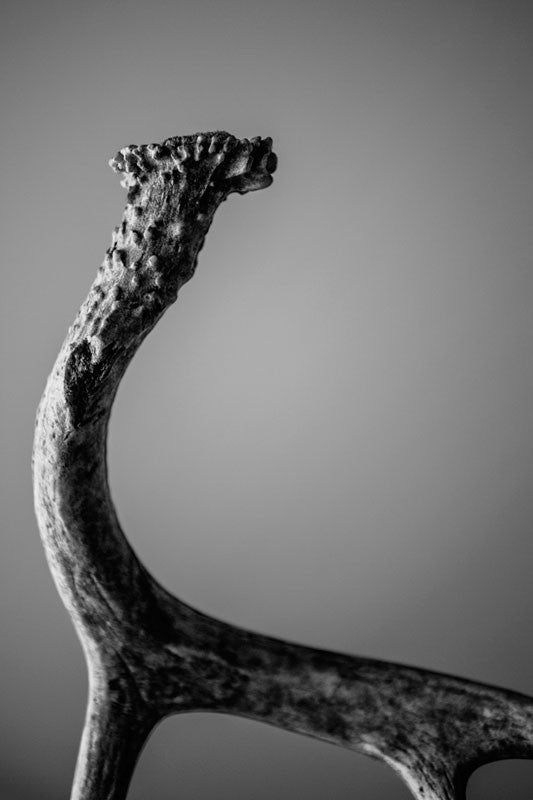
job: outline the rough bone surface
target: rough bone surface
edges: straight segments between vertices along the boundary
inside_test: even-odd
[[[516,693],[412,667],[314,649],[249,632],[200,613],[164,590],[138,560],[121,530],[108,489],[106,443],[109,416],[120,379],[139,345],[177,296],[178,290],[194,274],[198,255],[218,205],[232,192],[243,193],[269,186],[277,163],[269,139],[239,140],[223,131],[167,139],[161,144],[125,147],[109,163],[123,178],[129,195],[120,226],[54,365],[38,411],[33,460],[36,513],[50,568],[82,643],[89,671],[89,700],[71,800],[119,800],[125,798],[137,758],[154,725],[170,714],[195,710],[219,711],[258,720],[350,748],[387,762],[403,777],[417,800],[462,800],[468,776],[480,764],[506,757],[533,758],[533,699]]]

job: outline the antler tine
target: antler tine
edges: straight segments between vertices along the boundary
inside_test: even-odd
[[[269,186],[277,163],[269,139],[239,140],[222,131],[168,139],[161,144],[124,147],[110,162],[128,190],[128,202],[105,259],[60,352],[48,382],[38,411],[33,460],[36,513],[50,568],[84,648],[89,672],[89,702],[71,800],[120,800],[124,798],[139,754],[154,725],[169,714],[197,709],[212,710],[252,718],[362,752],[387,762],[403,777],[418,800],[463,800],[467,777],[479,764],[507,756],[533,758],[533,701],[523,695],[411,667],[313,649],[246,631],[198,612],[165,591],[138,560],[121,529],[108,491],[106,457],[107,424],[118,384],[138,346],[176,298],[179,289],[194,273],[198,255],[218,205],[232,192],[243,193]]]

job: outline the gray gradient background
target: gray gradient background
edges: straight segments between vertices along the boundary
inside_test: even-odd
[[[241,136],[272,135],[281,164],[272,188],[245,198],[234,196],[217,214],[195,277],[137,355],[119,392],[109,436],[111,481],[119,515],[137,551],[159,580],[191,604],[241,626],[322,647],[411,663],[491,682],[533,694],[532,476],[533,454],[531,341],[533,10],[530,2],[166,2],[39,2],[4,3],[0,36],[2,221],[2,468],[0,800],[55,800],[68,794],[84,713],[86,678],[81,649],[49,576],[34,520],[29,468],[34,410],[60,344],[101,260],[124,203],[123,191],[106,163],[120,146],[221,127]],[[191,714],[167,720],[153,735],[139,763],[129,798],[197,800],[318,798],[404,800],[409,794],[389,768],[346,751],[241,719]],[[487,766],[472,781],[472,799],[533,796],[532,762]]]

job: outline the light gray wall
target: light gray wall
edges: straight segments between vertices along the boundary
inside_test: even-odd
[[[135,359],[119,393],[111,425],[109,470],[119,515],[137,551],[160,580],[192,605],[240,625],[307,644],[426,666],[533,693],[532,483],[533,457],[531,334],[533,12],[530,2],[453,2],[438,0],[146,2],[6,2],[0,32],[2,288],[2,506],[0,702],[0,797],[4,800],[54,800],[68,794],[83,716],[87,681],[81,650],[48,574],[33,515],[29,467],[34,413],[47,373],[121,216],[124,194],[106,161],[121,146],[219,127],[240,136],[273,135],[280,165],[272,188],[243,199],[235,195],[217,214],[195,277]],[[130,792],[131,799],[185,800],[406,799],[407,791],[386,767],[347,752],[242,720],[202,714],[170,719],[156,731],[143,755]],[[508,772],[502,764],[475,777],[472,798],[504,798]],[[532,796],[533,764],[514,768],[514,800]]]

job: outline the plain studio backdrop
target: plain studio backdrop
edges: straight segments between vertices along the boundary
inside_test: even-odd
[[[532,272],[533,10],[530,2],[396,0],[336,2],[165,1],[4,2],[0,54],[2,214],[2,472],[0,800],[54,800],[68,796],[84,714],[87,678],[81,648],[49,575],[33,514],[30,463],[34,413],[48,373],[120,218],[126,196],[106,162],[122,146],[205,130],[225,129],[239,136],[272,135],[280,163],[272,188],[243,198],[235,195],[217,212],[195,276],[140,350],[123,381],[112,417],[109,448],[111,484],[120,519],[138,554],[162,583],[190,604],[235,624],[319,647],[424,666],[533,694],[532,476],[533,472]],[[388,767],[348,751],[238,718],[194,713],[169,719],[157,728],[141,757],[130,791],[131,800],[407,799],[409,793]],[[533,795],[533,763],[509,762],[481,769],[471,781],[471,800],[522,799]]]

